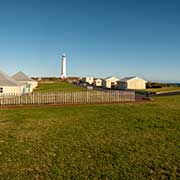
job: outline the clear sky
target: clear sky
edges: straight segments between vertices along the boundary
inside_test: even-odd
[[[0,0],[0,69],[10,74],[12,74],[19,70],[21,70],[31,76],[59,76],[60,72],[60,59],[63,52],[67,53],[68,76],[90,76],[90,75],[102,77],[113,75],[120,77],[135,75],[140,76],[149,80],[158,80],[180,82],[180,0],[28,0]]]

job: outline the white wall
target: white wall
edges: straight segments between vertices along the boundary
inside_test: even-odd
[[[110,80],[104,80],[103,85],[105,88],[112,88],[112,84],[114,84],[116,88],[117,84],[117,80],[112,80],[114,79]]]
[[[102,80],[100,79],[98,79],[93,82],[95,82],[95,86],[102,86]]]
[[[146,81],[142,79],[138,78],[134,78],[134,79],[129,80],[126,82],[118,82],[118,88],[121,89],[136,89],[137,90],[142,89],[146,89]]]
[[[93,84],[94,80],[94,78],[92,77],[85,77],[87,78],[83,78],[83,81],[87,82],[85,83]]]
[[[138,89],[136,90],[141,89],[146,89],[146,81],[139,79],[133,79],[129,81],[128,80],[127,87],[129,89]]]
[[[34,89],[38,86],[38,82],[36,81],[22,81],[20,82],[23,87],[24,85],[24,91],[23,89],[24,93],[29,93],[33,92]],[[28,88],[28,85],[30,85],[30,88]]]
[[[30,83],[33,91],[38,85],[38,82],[36,81],[31,81]]]
[[[30,88],[28,88],[28,85],[27,84],[21,82],[21,85],[19,86],[0,86],[0,88],[3,88],[3,93],[0,93],[0,95],[7,94],[15,94],[20,95],[24,93],[30,93],[34,91],[32,90],[38,86],[38,82],[34,81],[29,81],[29,84],[28,82]]]
[[[22,87],[20,86],[0,86],[0,88],[3,88],[3,93],[0,93],[0,95],[7,94],[16,94],[20,95],[22,92]]]

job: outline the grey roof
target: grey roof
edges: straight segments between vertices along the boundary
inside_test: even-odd
[[[94,78],[94,80],[104,80],[101,78]]]
[[[130,77],[126,77],[122,79],[120,79],[120,82],[126,82],[132,79],[137,78],[141,79],[145,81],[147,81],[143,79],[136,76],[132,76]]]
[[[132,77],[127,77],[120,79],[120,81],[125,82],[129,81],[128,80],[136,78],[136,76],[130,76]]]
[[[110,76],[104,79],[107,80],[111,78],[114,78],[118,79],[118,78],[114,76]]]
[[[0,86],[19,86],[19,83],[15,80],[9,76],[5,73],[0,70]]]
[[[12,76],[12,78],[16,80],[17,81],[35,81],[27,76],[27,75],[20,71],[21,72],[19,72]]]

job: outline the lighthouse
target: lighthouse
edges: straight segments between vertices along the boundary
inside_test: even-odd
[[[62,55],[61,66],[61,79],[65,79],[67,77],[66,72],[66,55],[64,54]]]

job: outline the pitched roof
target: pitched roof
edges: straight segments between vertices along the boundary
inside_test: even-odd
[[[145,81],[147,81],[143,79],[136,76],[132,76],[130,77],[126,77],[122,79],[120,79],[120,82],[126,82],[132,79],[137,78],[141,79]]]
[[[120,81],[127,82],[129,80],[136,78],[136,76],[130,76],[132,77],[127,77],[120,79]]]
[[[0,70],[0,86],[19,86],[19,83],[15,80],[9,76],[5,73]]]
[[[113,76],[108,76],[110,77],[105,78],[105,80],[114,79],[112,78],[119,80],[118,78]]]
[[[104,80],[101,78],[95,78],[94,80],[96,81],[97,80]]]
[[[27,76],[27,75],[20,71],[21,72],[19,72],[12,76],[12,78],[16,80],[17,81],[35,81]]]

